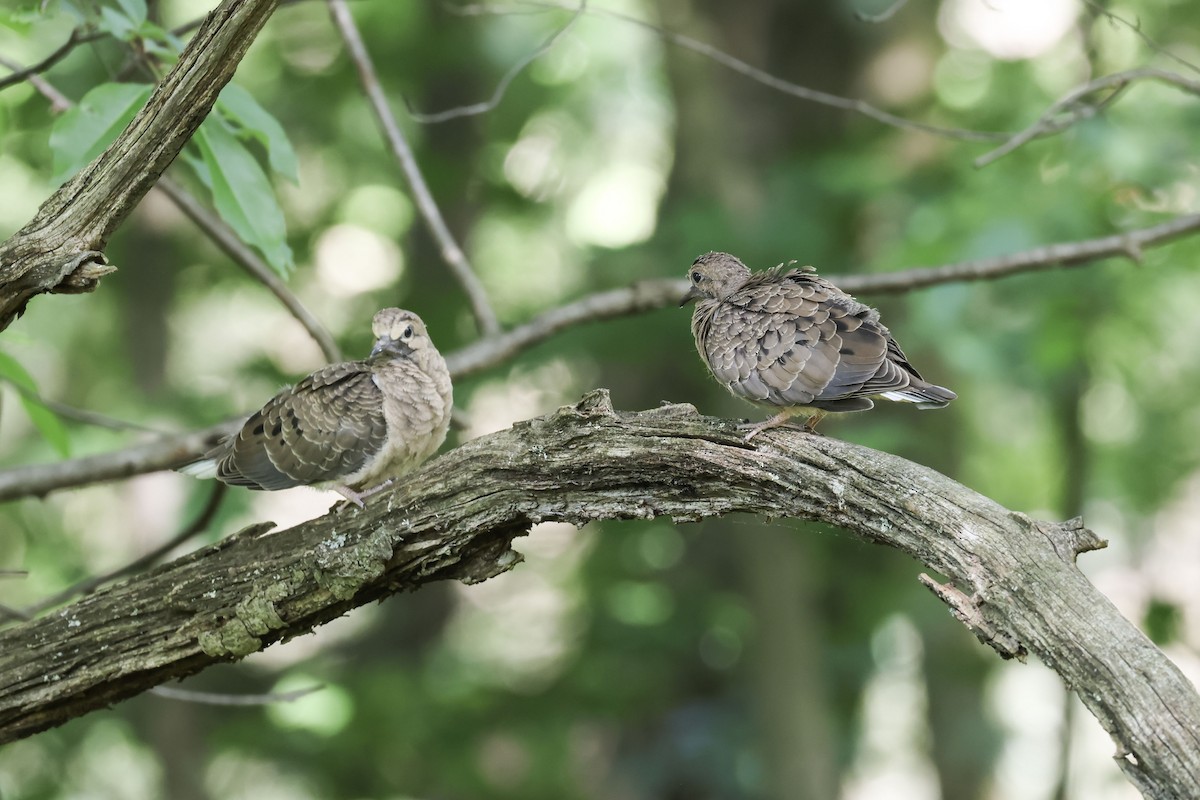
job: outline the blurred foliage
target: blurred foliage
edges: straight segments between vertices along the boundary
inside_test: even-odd
[[[256,709],[202,707],[146,695],[0,750],[0,797],[577,798],[1049,798],[1062,766],[1052,757],[1035,769],[1012,754],[1061,751],[1063,692],[1044,693],[1035,666],[1003,666],[915,582],[918,564],[834,529],[738,517],[676,527],[664,521],[599,525],[580,532],[545,525],[518,543],[528,562],[480,587],[428,587],[186,684],[205,691],[267,692],[322,682],[328,688],[295,703]],[[570,11],[533,6],[472,15],[432,0],[356,0],[350,5],[430,187],[507,325],[582,294],[652,276],[681,276],[697,253],[721,248],[760,268],[796,257],[831,276],[980,258],[1152,224],[1197,209],[1196,99],[1165,85],[1136,84],[1102,114],[976,170],[971,161],[988,149],[797,101],[601,10],[630,14],[715,46],[787,80],[872,102],[902,116],[946,126],[1016,132],[1090,76],[1147,64],[1187,71],[1150,44],[1198,62],[1196,3],[1131,0],[1110,7],[1135,30],[1086,3],[909,3],[877,25],[854,18],[887,5],[681,0],[600,2],[514,81],[493,111],[437,125],[418,125],[404,109],[430,113],[488,98],[506,72],[570,19]],[[1191,502],[1200,456],[1200,271],[1200,240],[1188,238],[1128,260],[871,298],[921,371],[961,396],[948,410],[931,415],[891,406],[825,423],[826,432],[930,465],[1017,511],[1059,519],[1081,513],[1112,547],[1080,562],[1123,609],[1193,669],[1200,638],[1199,528]],[[445,353],[477,335],[465,301],[417,218],[408,188],[382,140],[323,2],[284,5],[251,48],[194,151],[172,170],[279,266],[295,257],[289,285],[355,355],[365,351],[371,311],[394,303],[418,310]],[[40,297],[3,336],[0,374],[51,399],[161,428],[189,430],[245,411],[320,362],[320,352],[293,320],[164,199],[152,193],[113,238],[106,254],[121,269],[91,295]],[[0,11],[0,54],[29,65],[45,57],[82,23],[103,32],[44,74],[80,107],[59,117],[28,82],[0,93],[0,238],[25,225],[58,181],[99,153],[213,2],[116,0],[22,0]],[[454,388],[475,435],[554,408],[601,384],[623,409],[688,400],[710,415],[757,416],[710,381],[693,353],[685,310],[579,327]],[[0,603],[18,607],[133,558],[184,527],[208,489],[178,475],[158,475],[10,503],[0,510],[0,568],[28,568],[28,578],[0,578]],[[0,465],[42,462],[117,449],[141,435],[66,422],[64,436],[27,397],[4,385]],[[254,520],[312,517],[330,503],[312,491],[272,495],[233,491],[205,537],[211,541]],[[1101,736],[1075,766],[1065,797],[1130,797]],[[1073,714],[1080,737],[1099,730],[1087,714]]]

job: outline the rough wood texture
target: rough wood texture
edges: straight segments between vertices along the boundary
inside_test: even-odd
[[[520,560],[509,544],[536,522],[554,520],[580,525],[592,520],[670,516],[681,522],[736,512],[822,520],[905,551],[950,580],[950,584],[924,579],[974,633],[1007,658],[1032,652],[1060,674],[1111,733],[1126,775],[1150,798],[1187,797],[1200,782],[1200,696],[1177,668],[1076,570],[1075,555],[1103,544],[1077,521],[1055,525],[1012,512],[926,467],[835,439],[782,430],[765,433],[749,447],[730,422],[698,416],[692,406],[678,405],[637,413],[616,413],[603,389],[553,414],[468,443],[437,459],[362,511],[344,510],[276,534],[253,528],[44,617],[0,632],[0,742],[20,738],[218,662],[234,661],[277,641],[300,635],[356,606],[442,578],[476,583],[508,570]]]
[[[102,254],[108,238],[171,163],[207,115],[219,93],[232,76],[244,53],[280,0],[225,0],[202,24],[177,63],[157,87],[147,103],[113,145],[58,190],[40,208],[35,218],[0,247],[0,331],[21,314],[30,298],[44,292],[71,293],[93,291],[101,277],[115,270]]]

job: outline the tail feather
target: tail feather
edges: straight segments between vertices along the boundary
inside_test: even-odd
[[[216,459],[210,458],[204,458],[199,460],[177,468],[178,472],[194,477],[204,479],[216,478],[218,466]]]
[[[920,409],[935,409],[944,407],[957,397],[956,393],[944,387],[921,382],[921,384],[914,384],[902,390],[885,392],[879,396],[893,401],[913,403]]]

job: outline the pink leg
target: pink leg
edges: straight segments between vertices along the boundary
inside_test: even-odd
[[[787,424],[791,417],[801,412],[798,408],[785,409],[772,417],[762,422],[749,425],[738,426],[742,429],[750,431],[743,441],[749,442],[761,431],[783,426]],[[815,433],[815,426],[823,418],[827,412],[814,409],[812,415],[804,425],[803,430],[809,433]]]
[[[331,488],[342,495],[348,501],[358,506],[361,509],[366,507],[363,501],[363,496],[348,487],[339,485]]]

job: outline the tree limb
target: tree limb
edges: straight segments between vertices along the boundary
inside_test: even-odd
[[[1200,230],[1200,214],[1177,217],[1165,223],[1090,240],[1052,244],[1000,257],[885,273],[832,276],[832,280],[849,293],[886,294],[954,282],[997,279],[1012,274],[1081,265],[1112,256],[1121,256],[1139,260],[1143,251]],[[688,289],[684,279],[657,279],[638,282],[628,287],[599,292],[544,312],[526,323],[492,337],[484,337],[446,356],[451,375],[455,381],[493,367],[569,328],[588,323],[638,314],[675,305]],[[232,421],[193,432],[163,436],[154,441],[115,452],[59,462],[0,470],[0,502],[31,496],[43,496],[55,490],[113,480],[171,468],[203,453],[223,436],[235,430],[238,423]]]
[[[109,235],[118,227],[172,161],[207,114],[221,89],[227,83],[247,49],[279,0],[225,0],[208,17],[182,53],[178,62],[159,84],[145,106],[108,149],[53,194],[41,207],[32,221],[0,246],[0,330],[6,328],[23,310],[31,297],[44,292],[73,293],[93,291],[101,277],[115,270],[102,256]]]
[[[452,235],[422,174],[412,149],[392,114],[371,59],[345,0],[327,0],[333,20],[355,65],[369,103],[383,131],[385,138],[409,184],[418,211],[440,249],[443,260],[466,294],[481,335],[489,336],[499,332],[500,326],[483,287],[463,251]]]
[[[336,618],[350,609],[439,579],[479,582],[510,569],[521,559],[510,543],[537,522],[670,517],[681,522],[738,512],[819,520],[903,550],[945,578],[954,590],[938,592],[1004,658],[1030,652],[1057,672],[1113,736],[1121,769],[1150,798],[1184,797],[1200,782],[1200,696],[1178,669],[1077,570],[1075,555],[1103,544],[1077,521],[1056,525],[1013,512],[926,467],[842,441],[788,430],[767,431],[750,447],[730,422],[701,417],[687,404],[634,413],[616,413],[602,389],[553,414],[471,442],[451,451],[360,511],[340,511],[269,536],[260,525],[39,619],[0,631],[0,743],[21,738],[214,664],[233,661]]]

